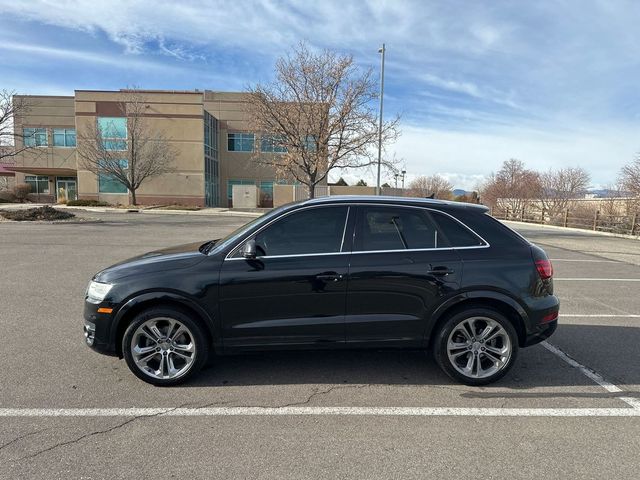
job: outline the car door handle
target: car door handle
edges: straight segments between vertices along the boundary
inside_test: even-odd
[[[438,267],[434,267],[427,271],[428,275],[441,276],[446,276],[454,273],[454,270],[444,266],[436,266]]]
[[[319,274],[314,277],[318,280],[328,282],[337,282],[342,280],[343,276],[343,275],[335,273],[328,273],[324,274]]]

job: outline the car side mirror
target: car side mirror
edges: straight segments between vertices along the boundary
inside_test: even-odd
[[[247,241],[246,241],[241,250],[241,253],[244,258],[249,259],[255,259],[256,257],[256,250],[257,252],[255,239],[251,239]]]

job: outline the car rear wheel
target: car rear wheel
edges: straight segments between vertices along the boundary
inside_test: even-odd
[[[473,308],[455,314],[448,318],[437,333],[433,344],[435,359],[440,366],[450,377],[467,385],[485,385],[496,381],[504,376],[514,364],[518,354],[518,339],[515,329],[509,320],[497,311],[486,308]]]
[[[123,337],[122,350],[129,369],[139,378],[154,385],[163,386],[175,385],[184,382],[198,372],[207,361],[209,354],[209,344],[200,326],[185,313],[180,310],[169,307],[159,307],[143,311],[137,315],[127,328]]]

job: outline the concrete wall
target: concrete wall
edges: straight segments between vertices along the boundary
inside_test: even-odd
[[[232,196],[233,208],[256,208],[258,205],[258,188],[253,185],[232,185]]]

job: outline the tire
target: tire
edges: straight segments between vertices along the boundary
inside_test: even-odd
[[[436,361],[445,373],[455,380],[467,385],[474,386],[490,384],[500,379],[511,369],[517,358],[518,350],[518,336],[512,323],[503,315],[495,310],[488,308],[471,308],[454,314],[445,321],[436,333],[433,343],[433,353]]]
[[[210,346],[201,326],[182,310],[167,306],[148,309],[136,315],[126,330],[122,340],[122,351],[127,364],[132,373],[145,382],[158,386],[170,386],[182,383],[194,376],[208,361]]]

